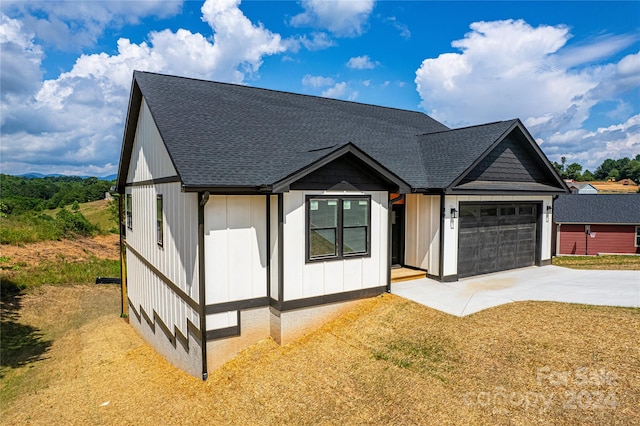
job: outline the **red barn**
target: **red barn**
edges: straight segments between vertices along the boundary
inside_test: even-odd
[[[607,253],[624,254],[640,254],[640,194],[613,194],[583,195],[572,194],[561,195],[555,200],[553,210],[555,233],[555,247],[556,255],[594,255]]]

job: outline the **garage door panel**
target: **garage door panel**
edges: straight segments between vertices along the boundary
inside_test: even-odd
[[[536,204],[491,204],[487,205],[462,203],[460,207],[461,214],[460,219],[458,253],[458,275],[462,277],[503,270],[533,265],[535,261],[536,245]]]

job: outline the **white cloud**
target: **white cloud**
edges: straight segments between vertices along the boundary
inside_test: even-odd
[[[44,56],[43,49],[32,42],[33,34],[25,33],[20,21],[6,17],[3,13],[0,17],[0,43],[2,54],[0,62],[0,86],[2,90],[1,95],[3,99],[13,96],[33,94],[38,88],[38,83],[42,78],[41,62]]]
[[[445,53],[435,58],[425,59],[416,73],[415,84],[422,99],[421,106],[435,118],[453,126],[467,125],[519,117],[538,140],[544,143],[545,152],[551,156],[555,155],[554,144],[560,144],[558,137],[550,139],[551,135],[571,136],[573,131],[582,127],[594,106],[603,101],[621,102],[618,97],[640,86],[640,54],[628,55],[617,63],[603,64],[601,60],[628,46],[633,37],[602,37],[590,44],[585,43],[578,48],[564,48],[571,36],[566,26],[543,26],[533,27],[521,20],[501,21],[472,23],[470,32],[463,39],[452,42],[452,46],[459,49],[460,53]],[[586,149],[576,145],[564,145],[563,149]],[[605,142],[599,143],[593,138],[594,144],[602,150]]]
[[[399,22],[395,16],[385,18],[385,22],[389,23],[391,25],[399,31],[401,37],[407,40],[411,38],[411,33],[408,26],[406,24]]]
[[[288,49],[297,52],[301,46],[305,47],[307,50],[312,51],[323,50],[336,45],[335,43],[325,32],[313,32],[310,36],[304,35],[293,38],[287,39],[285,41],[288,45]]]
[[[262,26],[252,24],[238,8],[239,1],[207,1],[202,8],[203,18],[215,32],[211,41],[201,34],[182,29],[175,31],[166,30],[148,33],[148,42],[137,44],[125,39],[118,40],[116,53],[110,55],[105,53],[82,55],[77,59],[72,69],[44,82],[38,72],[43,51],[34,41],[34,37],[14,22],[3,20],[0,29],[3,45],[3,93],[5,80],[5,63],[28,60],[34,75],[30,77],[31,92],[19,97],[2,99],[2,126],[3,142],[0,148],[3,172],[14,173],[7,167],[19,167],[18,172],[45,168],[50,171],[69,170],[99,170],[105,164],[110,164],[106,174],[116,171],[132,74],[135,69],[240,83],[258,71],[264,56],[284,52],[285,48],[278,34],[273,34]],[[9,36],[16,47],[9,55],[5,55],[4,42]]]
[[[72,51],[82,47],[93,46],[106,28],[119,28],[126,24],[137,24],[142,17],[153,16],[160,18],[172,17],[182,9],[182,0],[165,1],[161,0],[146,0],[144,1],[93,1],[89,2],[71,1],[4,1],[3,7],[9,14],[21,17],[27,30],[34,34],[36,41],[46,46],[53,46],[61,50]]]
[[[619,159],[625,157],[633,158],[640,153],[640,113],[631,117],[621,124],[600,128],[594,131],[588,131],[584,129],[571,129],[564,132],[559,132],[550,136],[543,142],[542,147],[549,156],[557,157],[566,156],[569,163],[576,162],[582,165],[584,169],[589,169],[593,171],[607,158]]]
[[[373,62],[367,54],[362,56],[354,57],[350,58],[346,65],[348,68],[355,69],[373,69],[380,65],[377,61]]]
[[[302,80],[302,84],[309,87],[316,88],[324,87],[334,85],[335,83],[334,79],[329,77],[317,76],[313,76],[307,73]]]
[[[305,10],[304,12],[293,17],[290,21],[291,25],[298,27],[308,26],[325,29],[336,35],[350,37],[358,36],[364,32],[366,23],[374,7],[374,0],[338,0],[334,1],[320,0],[303,0],[302,5]]]
[[[334,86],[327,89],[322,92],[321,96],[329,98],[341,99],[345,99],[351,101],[356,100],[358,96],[358,92],[350,89],[346,82],[342,82],[334,84]]]

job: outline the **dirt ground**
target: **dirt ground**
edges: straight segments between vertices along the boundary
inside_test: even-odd
[[[119,259],[119,236],[115,234],[108,235],[100,235],[90,238],[81,238],[74,240],[50,241],[39,242],[21,246],[0,244],[0,256],[6,258],[10,258],[3,264],[8,267],[18,264],[31,266],[36,265],[44,261],[54,261],[63,257],[68,262],[83,261],[93,257],[101,259]]]
[[[131,326],[118,317],[118,287],[109,286],[76,286],[72,287],[43,287],[23,297],[20,321],[33,326],[51,345],[36,361],[5,371],[3,382],[2,424],[167,425],[172,424],[327,424],[614,424],[627,425],[640,423],[640,355],[637,348],[640,313],[636,310],[543,303],[519,303],[506,305],[465,318],[453,317],[387,294],[364,302],[354,311],[301,340],[282,347],[267,339],[247,349],[237,358],[212,373],[206,383],[172,367],[140,338]]]
[[[4,425],[105,425],[120,424],[163,425],[188,424],[277,425],[498,424],[520,425],[553,424],[640,425],[640,310],[540,302],[511,303],[460,319],[388,294],[361,302],[356,309],[294,343],[280,347],[271,338],[257,343],[211,374],[205,383],[174,368],[153,350],[119,314],[119,287],[111,285],[39,286],[3,307],[3,327],[16,327],[35,349],[20,358],[6,356],[4,341],[0,369],[0,422]],[[109,240],[62,250],[67,257],[75,249],[76,256],[113,249]]]

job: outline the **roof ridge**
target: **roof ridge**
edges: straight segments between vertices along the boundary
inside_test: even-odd
[[[513,119],[496,121],[495,122],[485,123],[473,125],[457,128],[451,128],[444,130],[440,130],[418,134],[417,136],[422,136],[431,135],[449,132],[474,128],[487,126],[494,125],[502,123],[510,123],[515,122],[519,120],[517,117]]]

